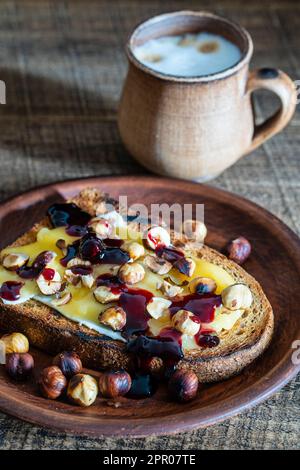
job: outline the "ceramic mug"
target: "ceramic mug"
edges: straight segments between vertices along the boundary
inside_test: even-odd
[[[118,121],[120,134],[125,146],[135,159],[150,170],[159,174],[201,181],[206,181],[215,177],[233,164],[242,156],[250,152],[284,128],[294,113],[297,98],[294,83],[284,72],[273,68],[263,68],[249,72],[249,64],[253,51],[253,44],[249,33],[242,27],[228,20],[208,12],[181,11],[156,16],[138,26],[131,35],[126,48],[129,61],[129,68],[120,103]],[[134,55],[134,48],[151,39],[164,36],[198,32],[205,31],[220,35],[228,39],[241,49],[241,58],[237,64],[221,72],[199,77],[181,77],[160,73],[142,64]],[[263,88],[270,90],[278,96],[281,102],[280,109],[272,116],[259,125],[255,125],[255,115],[252,103],[252,91]]]

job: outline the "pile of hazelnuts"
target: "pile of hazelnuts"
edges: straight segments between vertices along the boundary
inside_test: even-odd
[[[98,380],[88,374],[82,373],[83,366],[80,357],[74,351],[66,351],[60,353],[53,358],[52,365],[43,369],[40,374],[37,381],[41,393],[45,398],[54,400],[62,396],[66,395],[70,402],[83,407],[87,407],[93,404],[99,393],[102,397],[114,399],[125,395],[130,391],[132,384],[132,379],[128,372],[124,370],[102,372]],[[6,358],[5,365],[6,371],[11,378],[19,382],[24,381],[32,374],[34,367],[34,360],[32,356],[29,352],[29,343],[27,337],[20,333],[12,333],[1,338],[1,342],[5,345],[6,353]],[[196,396],[198,388],[198,379],[195,373],[191,371],[177,370],[171,376],[168,382],[168,391],[170,396],[175,400],[181,402],[186,402],[192,400]]]

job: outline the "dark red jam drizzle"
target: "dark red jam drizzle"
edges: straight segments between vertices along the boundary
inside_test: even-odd
[[[48,209],[47,214],[50,220],[53,227],[60,227],[64,226],[68,227],[75,226],[85,227],[91,219],[91,215],[79,208],[76,204],[72,203],[57,203],[52,205]]]
[[[183,309],[187,310],[193,313],[195,317],[197,317],[201,323],[209,323],[213,321],[215,316],[215,308],[221,305],[222,300],[220,295],[212,294],[191,294],[183,297],[183,299],[178,301],[173,302],[170,308],[171,315],[174,315],[178,310]]]
[[[149,374],[136,373],[132,378],[132,384],[130,389],[126,396],[130,398],[144,398],[149,397],[153,395],[157,389],[157,383],[151,375]]]
[[[25,265],[20,268],[16,271],[19,276],[24,279],[36,279],[41,273],[49,262],[51,262],[53,258],[53,253],[50,251],[44,251],[39,254],[35,259],[31,266]]]
[[[120,297],[119,302],[120,306],[123,308],[127,315],[127,319],[125,327],[122,333],[123,336],[127,338],[131,337],[134,334],[142,333],[146,331],[148,326],[147,324],[150,316],[146,310],[146,306],[153,296],[151,292],[141,289],[126,288],[126,292],[123,292]]]
[[[84,226],[83,227],[78,225],[72,225],[66,228],[66,232],[69,236],[78,237],[82,237],[88,233],[88,228]]]
[[[173,264],[185,257],[184,256],[184,253],[172,247],[167,247],[161,244],[156,247],[155,251],[157,256],[162,258],[168,261]]]
[[[53,280],[53,279],[55,275],[55,270],[51,268],[46,268],[41,272],[43,273],[41,273],[44,278],[46,281],[50,281]]]
[[[10,301],[15,301],[19,299],[21,294],[20,293],[21,289],[24,284],[25,283],[13,281],[6,281],[8,282],[4,282],[0,288],[0,297],[5,300]]]
[[[91,266],[77,265],[70,268],[72,272],[74,275],[78,275],[82,276],[91,274],[93,270]]]
[[[219,345],[220,341],[219,337],[215,334],[209,333],[210,332],[205,332],[200,330],[195,336],[195,340],[198,345],[203,348],[211,348],[215,347]]]

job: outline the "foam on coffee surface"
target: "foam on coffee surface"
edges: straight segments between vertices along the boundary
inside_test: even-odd
[[[137,47],[133,51],[137,59],[145,65],[156,71],[169,75],[173,75],[185,77],[198,76],[204,76],[222,71],[236,64],[241,59],[241,51],[237,46],[228,40],[221,36],[205,32],[195,34],[189,34],[174,36],[167,36],[154,39],[148,41],[142,45]]]

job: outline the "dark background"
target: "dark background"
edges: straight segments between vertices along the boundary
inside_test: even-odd
[[[255,47],[252,67],[271,66],[282,68],[295,80],[300,79],[299,55],[300,43],[300,1],[240,1],[236,0],[214,1],[137,1],[125,0],[93,1],[87,0],[49,1],[1,0],[0,5],[0,79],[7,83],[7,104],[0,107],[0,200],[41,184],[83,176],[137,173],[146,173],[126,152],[121,144],[116,125],[116,110],[127,65],[123,48],[127,36],[137,23],[155,14],[180,9],[208,9],[229,17],[245,26],[252,35]],[[177,436],[141,439],[88,439],[59,434],[24,423],[0,413],[0,449],[62,448],[81,449],[134,449],[243,448],[299,448],[299,377],[269,400],[248,412],[207,429],[181,434]],[[287,129],[228,170],[211,184],[240,194],[264,206],[285,221],[295,232],[300,233],[300,150],[300,119],[298,107],[295,117]],[[259,118],[269,115],[279,102],[270,94],[258,93],[255,100]]]

